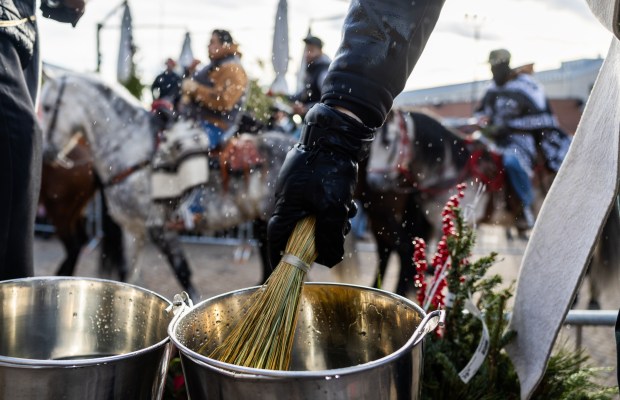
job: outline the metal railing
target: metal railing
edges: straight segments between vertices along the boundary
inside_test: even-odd
[[[581,348],[583,340],[583,327],[588,326],[608,326],[612,327],[615,326],[618,314],[618,310],[570,310],[564,321],[564,325],[571,325],[576,327],[576,345],[577,349]]]

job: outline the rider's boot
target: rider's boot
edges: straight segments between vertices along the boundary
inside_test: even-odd
[[[521,211],[518,216],[515,224],[518,230],[527,230],[532,229],[535,223],[535,216],[531,206],[527,205],[523,205]]]

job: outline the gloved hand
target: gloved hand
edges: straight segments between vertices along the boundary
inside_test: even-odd
[[[185,79],[182,81],[181,88],[182,94],[191,97],[194,95],[199,85],[195,80],[191,79]]]
[[[84,13],[86,1],[84,0],[45,0],[41,2],[40,8],[44,17],[65,23],[71,23],[74,28]]]
[[[510,129],[503,125],[488,125],[480,131],[486,136],[490,138],[495,140],[504,138],[510,134]]]
[[[300,142],[288,154],[278,176],[275,195],[276,199],[275,210],[269,222],[268,232],[270,259],[273,268],[277,265],[297,221],[309,215],[316,216],[315,241],[318,254],[317,263],[330,267],[343,260],[344,248],[344,238],[350,229],[350,219],[356,214],[356,206],[352,199],[357,181],[357,163],[367,156],[374,134],[374,130],[323,104],[317,104],[307,114]]]

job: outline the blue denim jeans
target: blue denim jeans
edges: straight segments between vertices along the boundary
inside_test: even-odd
[[[504,152],[502,158],[503,164],[510,182],[520,200],[524,206],[528,207],[532,205],[534,198],[530,177],[528,173],[521,163],[517,155],[512,152]]]
[[[224,131],[220,128],[206,121],[202,121],[201,126],[205,132],[209,140],[209,150],[217,148],[221,142]]]

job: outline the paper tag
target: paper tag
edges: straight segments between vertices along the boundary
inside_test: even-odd
[[[448,308],[452,308],[456,296],[455,294],[451,292],[447,292],[447,293],[444,299],[445,307]]]
[[[459,374],[459,376],[463,382],[467,384],[479,369],[488,353],[490,342],[490,337],[488,329],[479,309],[475,305],[470,297],[465,304],[465,309],[482,322],[482,335],[476,351],[466,366]]]

